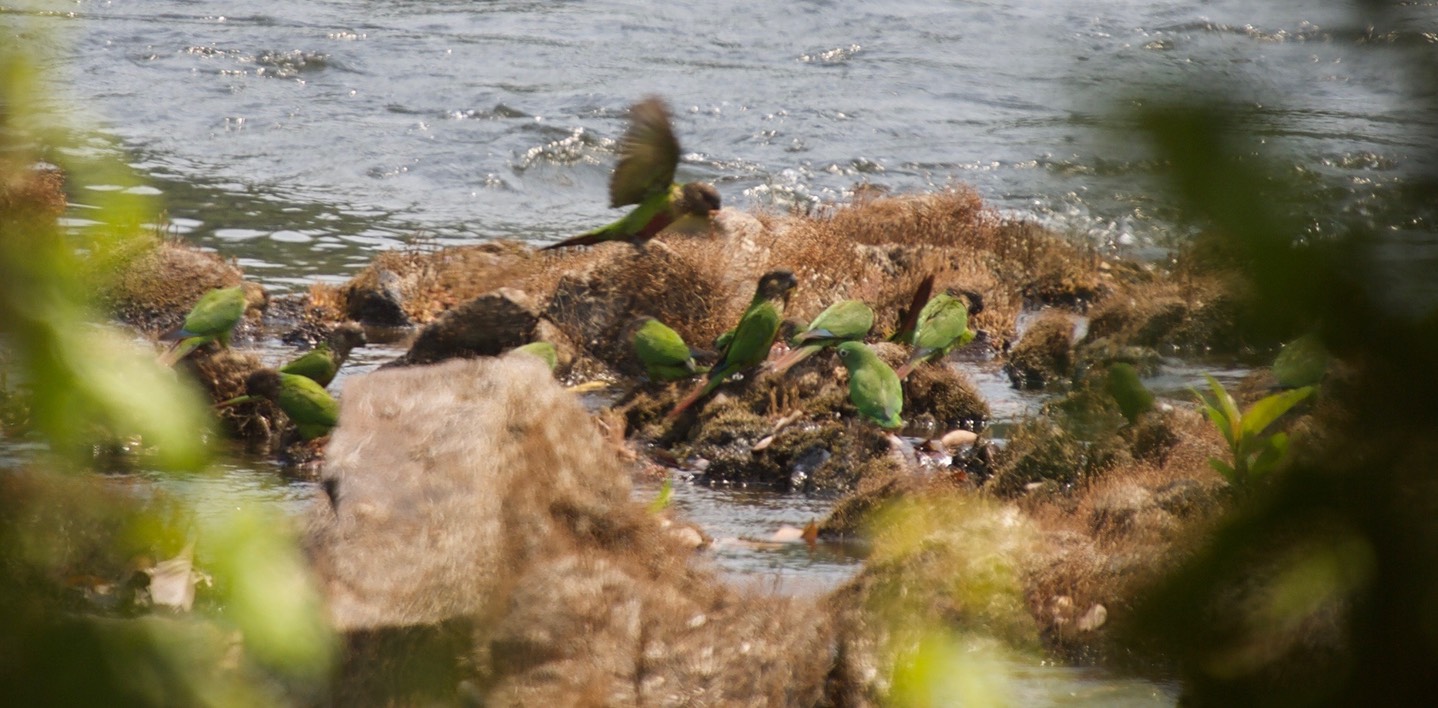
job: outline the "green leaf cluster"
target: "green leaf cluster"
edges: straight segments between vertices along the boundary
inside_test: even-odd
[[[1194,389],[1206,416],[1223,435],[1232,455],[1232,462],[1211,457],[1209,464],[1237,487],[1243,488],[1273,472],[1283,460],[1287,452],[1289,440],[1286,433],[1280,432],[1265,435],[1265,431],[1279,418],[1295,406],[1313,394],[1314,388],[1310,386],[1274,394],[1257,401],[1241,413],[1234,399],[1220,382],[1210,375],[1206,375],[1212,394],[1211,398]]]

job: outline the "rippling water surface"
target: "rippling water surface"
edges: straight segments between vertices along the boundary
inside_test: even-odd
[[[378,250],[418,237],[462,243],[504,236],[550,241],[609,220],[605,187],[627,104],[646,93],[660,93],[671,101],[686,154],[680,177],[715,181],[728,205],[784,208],[843,199],[857,182],[916,192],[966,182],[999,208],[1039,217],[1080,236],[1141,246],[1167,243],[1166,212],[1143,182],[1155,169],[1111,109],[1133,92],[1218,81],[1237,102],[1266,109],[1268,147],[1304,174],[1340,180],[1332,218],[1368,215],[1408,170],[1432,127],[1402,101],[1401,37],[1377,37],[1352,21],[1345,4],[1316,2],[1076,0],[850,3],[801,1],[708,3],[296,0],[109,2],[50,3],[51,15],[13,6],[7,21],[48,29],[49,61],[68,98],[99,122],[156,189],[179,230],[205,245],[242,258],[258,276],[281,288],[351,272]],[[1412,17],[1432,16],[1432,2],[1412,3]]]

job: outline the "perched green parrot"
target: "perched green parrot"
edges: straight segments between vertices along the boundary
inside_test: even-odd
[[[753,298],[734,329],[734,333],[721,353],[718,363],[710,370],[707,382],[680,401],[667,417],[673,420],[697,400],[711,392],[732,375],[762,363],[767,358],[781,324],[790,293],[798,281],[791,272],[784,270],[768,272],[760,280]]]
[[[1327,370],[1329,354],[1316,334],[1306,334],[1286,344],[1277,356],[1272,366],[1272,373],[1279,387],[1289,389],[1318,384]]]
[[[161,340],[177,340],[161,357],[160,362],[167,366],[172,366],[197,348],[211,341],[218,341],[223,347],[228,347],[232,331],[244,316],[247,304],[242,285],[210,290],[200,298],[186,317],[182,326],[162,336]]]
[[[517,353],[536,357],[544,361],[552,373],[558,366],[558,352],[555,346],[551,342],[539,340],[511,349],[507,354]]]
[[[896,372],[900,379],[905,378],[920,363],[941,358],[955,348],[971,341],[975,335],[968,327],[968,308],[963,300],[949,292],[944,292],[935,296],[927,302],[919,313],[917,324],[910,342],[913,348],[910,359]]]
[[[887,430],[896,430],[905,424],[900,417],[903,406],[903,394],[899,376],[866,345],[859,341],[844,341],[837,346],[838,355],[849,372],[850,399],[863,417]]]
[[[353,349],[367,343],[363,330],[359,325],[352,323],[345,323],[331,331],[324,341],[320,342],[311,350],[286,364],[279,369],[280,373],[304,376],[314,381],[323,387],[327,387],[333,380]]]
[[[706,372],[709,368],[697,364],[693,352],[679,334],[653,317],[644,317],[632,325],[633,332],[630,340],[636,354],[651,380],[664,382],[687,378]]]
[[[307,441],[327,435],[338,422],[338,403],[317,383],[307,377],[265,369],[251,374],[246,381],[247,396],[231,400],[228,404],[256,397],[265,398],[275,403],[296,426],[301,436]]]
[[[542,250],[588,245],[609,241],[625,241],[639,246],[662,231],[693,233],[709,229],[712,215],[720,208],[720,197],[716,189],[707,183],[693,182],[680,185],[673,182],[682,149],[672,131],[669,109],[660,98],[651,96],[633,105],[629,112],[630,125],[619,146],[620,158],[609,183],[611,208],[637,204],[633,210],[615,222],[563,241],[545,246]]]
[[[1109,367],[1106,379],[1106,390],[1116,401],[1122,414],[1132,425],[1145,412],[1153,408],[1154,396],[1143,384],[1136,369],[1128,363],[1118,362]]]
[[[843,300],[832,305],[816,316],[806,329],[793,337],[789,342],[793,348],[791,352],[775,362],[774,371],[780,374],[827,346],[834,346],[845,341],[860,340],[873,328],[874,312],[860,300]]]

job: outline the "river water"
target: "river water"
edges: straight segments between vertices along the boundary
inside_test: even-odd
[[[1355,20],[1347,3],[1287,0],[1029,0],[1025,2],[903,0],[863,4],[828,1],[693,3],[400,0],[253,0],[245,3],[181,0],[43,2],[0,0],[0,21],[43,30],[41,58],[85,123],[100,125],[155,189],[179,232],[237,258],[274,287],[291,288],[353,272],[377,250],[417,239],[459,244],[504,236],[550,242],[612,219],[605,189],[627,105],[648,93],[670,101],[685,154],[679,177],[715,181],[726,203],[743,208],[803,208],[843,199],[858,182],[909,192],[967,183],[998,208],[1038,218],[1079,237],[1142,248],[1169,245],[1175,232],[1148,181],[1157,168],[1116,108],[1140,92],[1170,96],[1178,85],[1216,85],[1236,103],[1265,111],[1265,146],[1285,167],[1341,185],[1314,228],[1345,218],[1370,218],[1432,145],[1432,121],[1408,99],[1402,48],[1432,29],[1433,1],[1404,3],[1413,31],[1384,35]]]
[[[118,153],[135,168],[179,235],[238,260],[252,276],[281,293],[347,277],[381,251],[417,242],[445,245],[504,238],[551,242],[615,218],[605,191],[627,105],[647,93],[668,98],[685,152],[679,178],[714,181],[726,204],[746,209],[805,209],[845,199],[862,182],[910,193],[968,183],[997,209],[1037,219],[1078,238],[1153,255],[1183,236],[1149,181],[1159,169],[1119,110],[1139,94],[1171,95],[1177,86],[1217,86],[1236,103],[1264,111],[1264,148],[1284,168],[1325,187],[1325,211],[1313,215],[1314,231],[1357,220],[1406,233],[1430,224],[1388,224],[1382,207],[1434,151],[1432,119],[1407,100],[1404,48],[1431,38],[1434,1],[1406,3],[1402,11],[1413,29],[1387,35],[1356,20],[1345,2],[1220,0],[834,1],[691,3],[404,0],[177,0],[44,2],[0,0],[0,42],[24,35],[77,128],[100,128],[82,141],[89,150]],[[742,509],[709,521],[739,536],[823,513],[809,502],[694,489],[677,497],[681,509],[702,517],[714,508]],[[310,492],[307,481],[286,481],[259,463],[243,462],[194,483],[226,504],[230,493],[298,505]],[[739,551],[738,567],[789,572],[832,584],[851,559]],[[1433,239],[1401,240],[1403,260],[1416,269],[1438,265]],[[84,227],[85,190],[108,186],[77,186],[74,226]],[[380,348],[361,355],[360,372],[394,353]],[[995,408],[1021,410],[1027,402],[1013,398]]]

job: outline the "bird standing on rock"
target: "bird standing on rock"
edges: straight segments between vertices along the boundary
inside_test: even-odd
[[[653,381],[666,382],[686,378],[708,371],[708,367],[699,366],[695,360],[694,353],[677,332],[653,317],[645,317],[635,323],[630,341],[639,360],[643,364],[648,375]]]
[[[249,401],[257,397],[268,399],[277,405],[295,425],[301,437],[308,441],[328,435],[338,421],[338,404],[318,383],[304,376],[263,369],[251,374],[246,381],[247,395],[218,404],[223,407]]]
[[[971,341],[975,335],[968,327],[969,308],[963,300],[946,291],[935,296],[927,302],[919,313],[916,326],[909,342],[914,348],[910,358],[897,372],[898,378],[903,379],[920,363],[940,359],[955,348]],[[975,314],[981,309],[977,295],[971,296],[975,301]]]
[[[887,430],[896,430],[904,425],[901,415],[903,404],[902,386],[898,375],[865,344],[858,341],[847,341],[837,345],[837,352],[849,374],[850,399],[864,418]]]
[[[187,315],[182,326],[163,335],[162,340],[177,340],[159,359],[163,365],[172,366],[197,348],[211,341],[217,341],[224,347],[228,348],[231,334],[244,315],[247,303],[242,284],[231,287],[210,290],[202,296]]]
[[[750,304],[741,317],[720,356],[719,362],[711,369],[707,382],[680,401],[668,415],[668,419],[673,420],[697,400],[711,392],[733,374],[758,365],[767,358],[781,324],[790,293],[798,283],[791,271],[777,270],[765,274],[760,280]]]
[[[859,300],[844,300],[831,305],[818,315],[804,331],[794,336],[790,341],[793,350],[773,364],[775,373],[780,374],[827,346],[835,346],[845,341],[861,340],[873,326],[874,316],[872,309]]]
[[[681,185],[673,182],[681,152],[680,146],[672,130],[669,110],[661,99],[651,96],[632,106],[629,112],[630,126],[620,142],[620,158],[609,183],[611,208],[636,204],[634,209],[617,221],[566,240],[545,246],[541,250],[588,245],[609,241],[626,241],[635,245],[641,245],[662,231],[694,233],[709,229],[712,216],[720,207],[720,196],[714,187],[706,183],[692,182]]]
[[[334,329],[319,343],[311,350],[286,364],[279,369],[280,373],[297,375],[306,377],[326,388],[333,380],[353,349],[367,343],[363,329],[354,323],[345,323]]]

